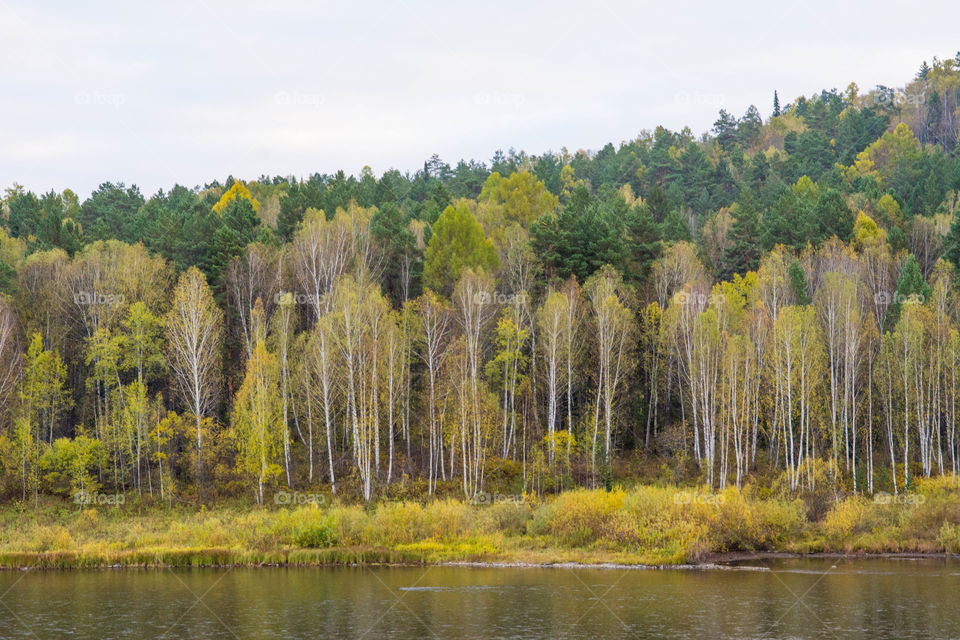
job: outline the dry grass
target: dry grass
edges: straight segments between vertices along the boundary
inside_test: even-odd
[[[716,493],[696,488],[640,486],[627,490],[573,490],[551,498],[480,506],[453,500],[386,502],[369,506],[338,504],[272,508],[225,506],[214,509],[169,509],[136,505],[78,510],[75,505],[49,500],[36,509],[10,506],[0,511],[0,566],[80,567],[114,565],[162,565],[420,563],[452,561],[555,562],[674,564],[695,561],[707,554],[740,551],[960,552],[960,493],[953,479],[921,481],[912,497],[878,501],[856,496],[834,501],[820,521],[810,521],[803,501],[747,488]]]

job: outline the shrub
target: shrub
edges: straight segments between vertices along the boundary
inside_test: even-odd
[[[571,546],[587,546],[612,533],[617,527],[617,520],[627,514],[622,511],[625,495],[621,488],[612,491],[592,490],[576,490],[563,493],[537,509],[530,524],[531,533],[551,536],[561,543]]]
[[[321,548],[334,546],[337,542],[337,537],[332,522],[325,520],[324,521],[308,523],[300,526],[294,532],[294,544],[299,547],[306,548]]]
[[[947,553],[960,553],[960,525],[944,522],[937,537],[937,541]]]
[[[828,540],[834,542],[849,541],[851,536],[867,532],[878,522],[876,509],[862,497],[857,496],[846,499],[836,504],[827,514],[823,521],[822,527],[824,535]]]
[[[525,533],[532,514],[531,508],[525,503],[496,503],[480,509],[477,515],[477,527],[481,533],[503,533],[509,535],[519,535]]]

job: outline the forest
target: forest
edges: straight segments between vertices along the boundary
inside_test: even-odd
[[[944,476],[960,483],[960,139],[960,53],[924,64],[901,88],[827,90],[783,104],[775,91],[767,115],[752,105],[741,118],[722,109],[708,134],[657,128],[595,151],[497,152],[489,162],[427,160],[419,171],[228,179],[190,188],[179,184],[145,197],[137,187],[106,181],[84,201],[73,191],[36,193],[16,183],[3,193],[0,242],[0,499],[28,506],[51,496],[121,494],[160,504],[207,504],[230,498],[271,505],[278,491],[324,491],[358,502],[438,496],[472,500],[488,494],[538,494],[648,482],[692,482],[718,490],[753,483],[788,493],[903,494],[920,479]]]

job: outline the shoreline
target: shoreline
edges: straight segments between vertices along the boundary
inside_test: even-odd
[[[753,490],[727,489],[716,504],[677,503],[675,487],[638,486],[627,490],[572,490],[533,503],[476,505],[450,499],[427,502],[401,501],[365,505],[349,504],[269,509],[225,505],[207,510],[142,508],[75,511],[63,502],[50,500],[35,510],[0,509],[0,568],[304,566],[410,565],[657,568],[735,568],[797,558],[909,558],[950,559],[960,555],[960,492],[940,481],[920,485],[924,500],[909,506],[872,502],[858,496],[837,501],[812,520],[802,500],[759,496]]]
[[[333,548],[306,553],[302,550],[277,551],[265,554],[258,560],[253,558],[254,552],[232,552],[221,549],[186,550],[172,554],[159,554],[147,559],[148,553],[125,552],[110,556],[99,556],[69,552],[30,552],[0,553],[0,571],[62,570],[67,571],[94,569],[274,568],[399,567],[428,567],[518,569],[582,569],[660,571],[741,571],[764,572],[773,571],[769,566],[740,564],[749,561],[806,559],[877,560],[960,560],[960,554],[941,552],[818,552],[804,553],[780,551],[709,553],[699,562],[673,563],[616,562],[603,559],[600,553],[593,561],[588,557],[581,561],[555,560],[532,561],[503,559],[492,560],[433,560],[412,558],[410,554],[388,549],[365,549]],[[217,561],[244,555],[249,556],[247,561]],[[557,551],[553,556],[570,555]]]

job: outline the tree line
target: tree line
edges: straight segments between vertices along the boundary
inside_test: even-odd
[[[956,264],[960,261],[960,171],[956,125],[960,59],[934,60],[902,89],[828,91],[775,108],[765,121],[754,106],[740,119],[722,110],[710,136],[656,129],[616,148],[532,156],[511,151],[485,163],[461,161],[454,169],[434,156],[419,172],[234,180],[142,196],[137,188],[106,182],[83,202],[70,190],[37,195],[16,184],[5,193],[0,241],[0,494],[17,500],[102,490],[133,492],[165,502],[252,494],[259,503],[277,487],[316,488],[370,500],[383,495],[457,493],[469,498],[487,490],[554,491],[579,485],[608,486],[656,467],[721,488],[755,479],[791,490],[904,491],[918,475],[960,474],[956,436],[959,344]]]

